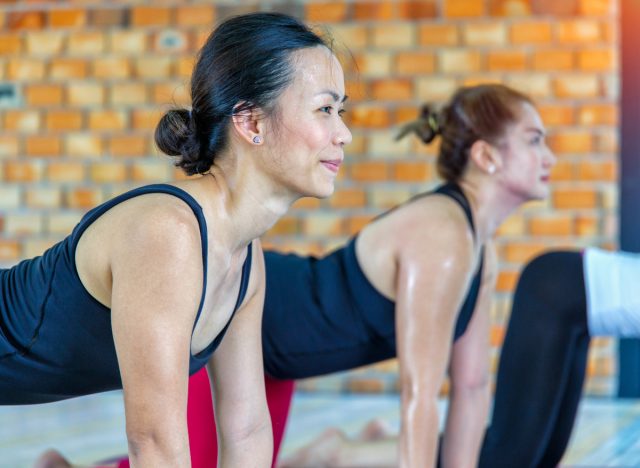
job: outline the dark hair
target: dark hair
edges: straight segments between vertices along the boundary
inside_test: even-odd
[[[399,137],[411,132],[415,133],[424,143],[431,143],[438,135],[441,139],[437,162],[438,173],[445,181],[454,182],[459,180],[468,164],[469,151],[474,142],[481,139],[494,144],[503,136],[508,126],[516,121],[520,115],[519,103],[533,103],[528,96],[502,84],[485,84],[458,89],[447,104],[439,112],[431,105],[424,105],[419,119],[405,126]]]
[[[213,163],[215,156],[226,148],[229,123],[231,116],[253,108],[261,108],[267,113],[273,110],[275,100],[292,80],[294,69],[289,55],[298,50],[318,46],[328,47],[327,43],[306,25],[295,18],[281,13],[253,13],[233,17],[223,22],[213,31],[200,51],[191,79],[192,110],[174,109],[167,112],[156,126],[155,139],[157,146],[166,154],[180,157],[175,165],[182,168],[187,175],[207,172]]]

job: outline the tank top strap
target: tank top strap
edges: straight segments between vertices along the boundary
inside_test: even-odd
[[[432,193],[442,194],[448,196],[459,204],[465,213],[471,229],[475,238],[476,232],[471,207],[468,199],[460,187],[454,183],[446,183],[436,188]]]

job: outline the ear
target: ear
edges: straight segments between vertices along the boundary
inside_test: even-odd
[[[481,139],[474,142],[471,147],[469,155],[472,162],[478,169],[487,174],[493,174],[497,172],[502,168],[503,162],[501,153],[492,145],[484,140]]]
[[[264,131],[263,112],[258,107],[251,107],[236,112],[237,108],[241,107],[247,103],[242,102],[234,106],[234,113],[232,117],[232,125],[235,132],[242,140],[254,145],[260,145],[264,140]]]

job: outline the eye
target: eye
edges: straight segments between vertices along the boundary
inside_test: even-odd
[[[333,107],[331,106],[324,106],[320,108],[319,111],[324,113],[331,114],[331,112],[333,109]]]
[[[537,135],[529,141],[533,145],[537,145],[541,143],[543,139],[544,138],[540,135]]]
[[[342,117],[344,114],[345,113],[347,112],[346,109],[343,108],[338,111],[338,115]]]

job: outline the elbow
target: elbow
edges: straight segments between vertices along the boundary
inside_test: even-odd
[[[184,443],[178,438],[172,435],[173,431],[167,431],[163,433],[159,431],[135,431],[127,430],[127,438],[129,454],[132,460],[139,461],[140,466],[145,466],[144,460],[156,460],[179,461],[183,459],[185,454],[189,454],[188,444]]]

